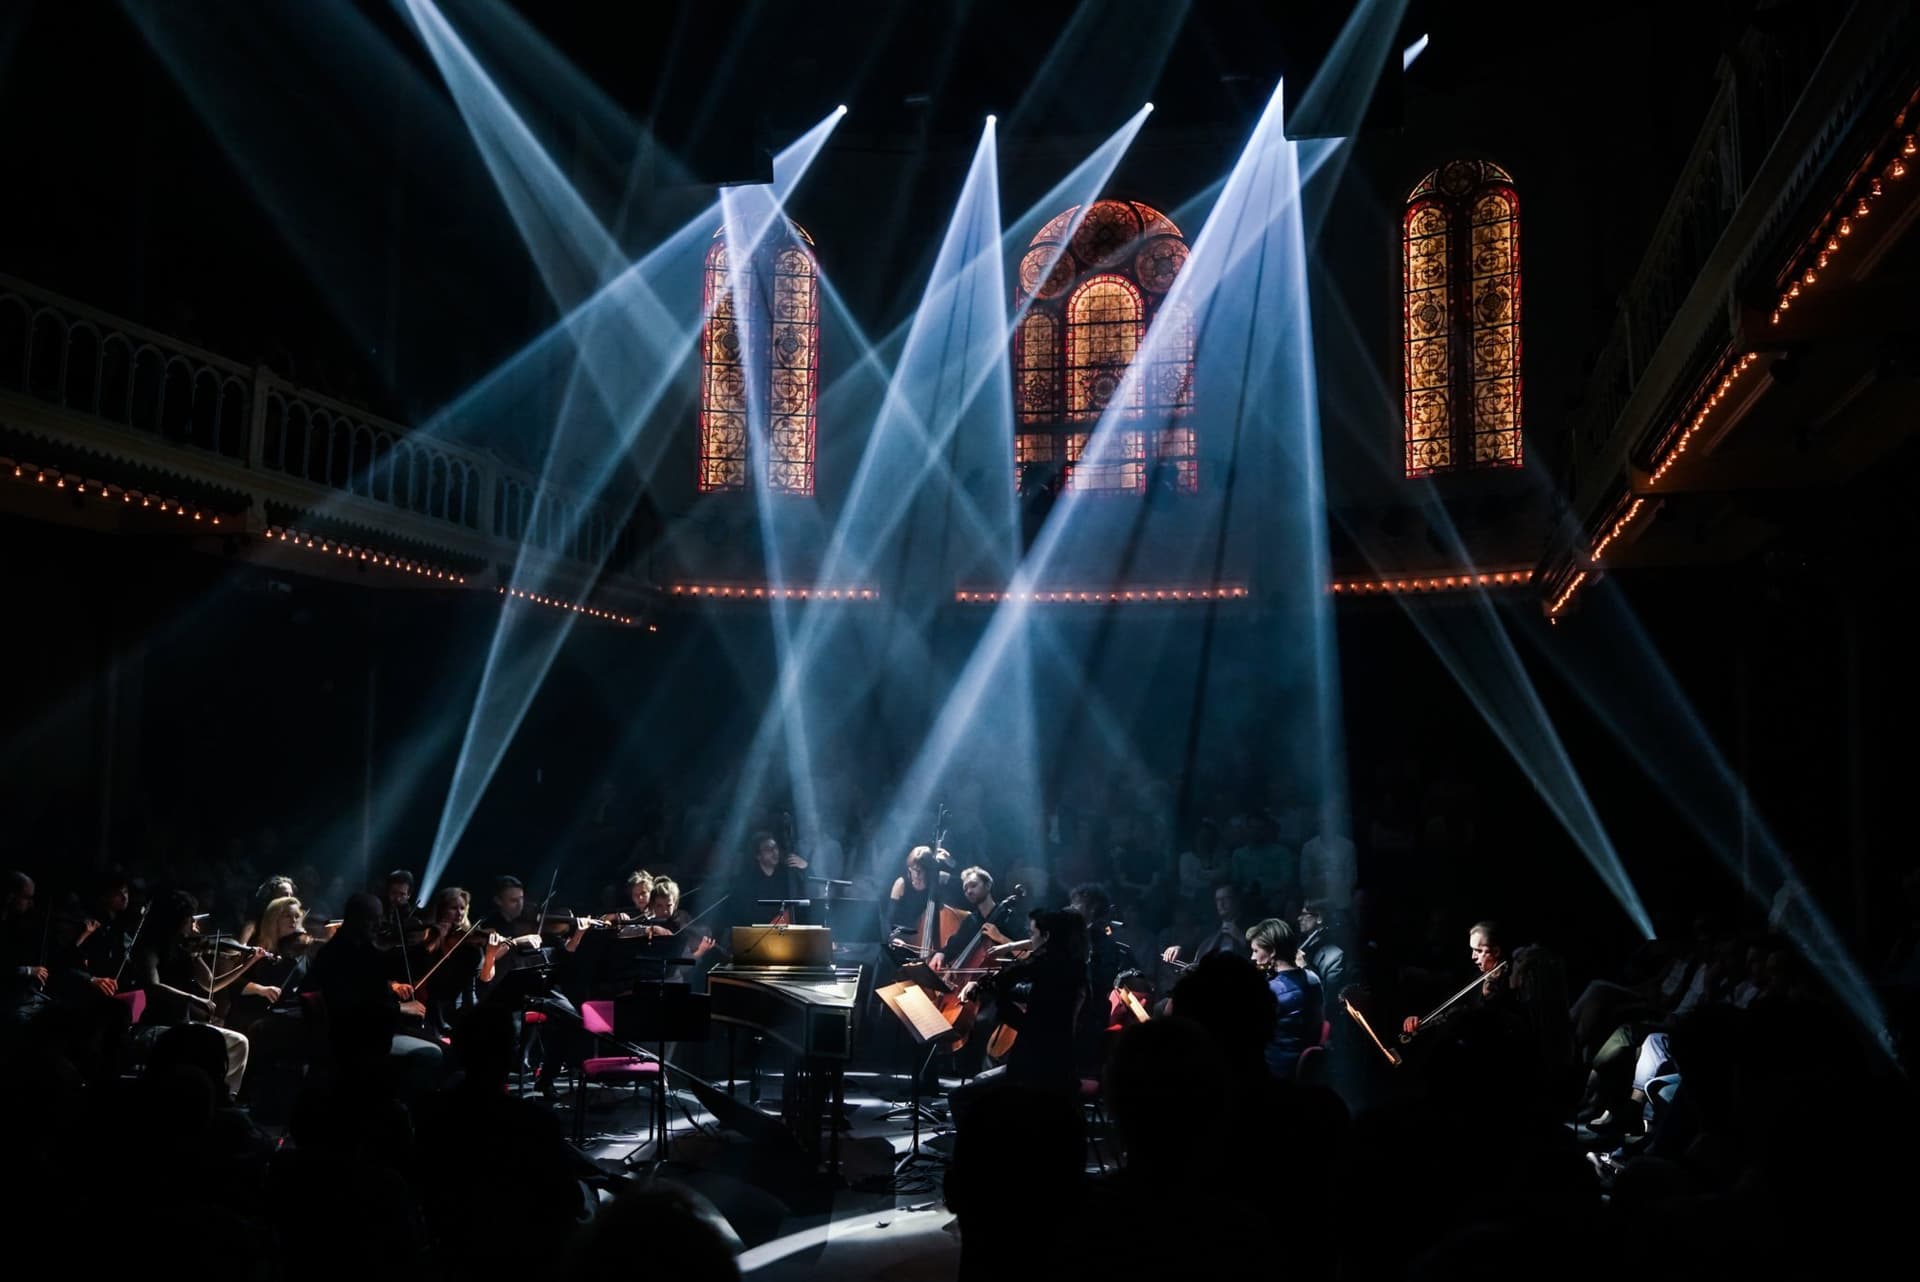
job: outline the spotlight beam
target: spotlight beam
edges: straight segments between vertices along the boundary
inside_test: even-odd
[[[695,317],[678,318],[656,295],[644,272],[617,271],[618,249],[430,0],[405,0],[421,35],[436,60],[524,235],[553,297],[564,309],[578,297],[607,302],[587,315],[575,302],[568,325],[578,356],[543,470],[543,482],[563,454],[563,439],[579,418],[572,411],[581,376],[593,384],[608,415],[612,448],[601,446],[599,471],[589,493],[600,492],[692,345]],[[534,633],[523,647],[510,644],[517,616],[504,604],[428,865],[429,886],[443,869],[571,628],[571,615]],[[802,140],[812,143],[795,165],[789,148],[782,200],[843,113],[836,112]],[[513,587],[542,580],[525,544],[514,568]],[[772,220],[769,213],[738,252],[749,254]],[[586,514],[573,513],[561,524],[576,527]],[[561,546],[570,540],[572,528],[562,530]]]
[[[848,499],[836,523],[817,581],[823,584],[867,578],[902,521],[923,478],[937,465],[942,444],[939,422],[930,423],[908,391],[909,384],[923,382],[932,344],[934,319],[941,304],[951,305],[954,291],[948,280],[958,274],[958,265],[942,272],[940,260],[952,263],[959,255],[948,250],[960,212],[957,207],[920,303],[910,317],[876,344],[862,341],[863,357],[822,392],[822,409],[848,399],[854,386],[883,376],[886,351],[898,346],[900,351],[881,394],[882,403],[864,449]],[[764,709],[741,768],[720,849],[729,851],[744,833],[744,812],[763,785],[778,731],[809,684],[812,668],[838,623],[837,611],[813,601],[802,608],[800,626],[774,695]],[[991,270],[1025,248],[1034,233],[1063,208],[1076,205],[1083,212],[1098,196],[1146,120],[1144,107],[1027,209],[996,239]],[[996,361],[980,361],[960,398],[970,405],[987,379],[993,378]],[[821,282],[824,296],[857,335],[859,329],[823,272]],[[1016,320],[1002,315],[996,359],[1003,370],[1007,343]],[[895,484],[902,453],[907,455],[913,487]],[[1001,535],[976,518],[969,533],[996,539]],[[855,538],[862,521],[872,538]],[[946,418],[949,433],[958,416]]]
[[[1538,652],[1549,660],[1630,758],[1671,801],[1725,869],[1741,881],[1743,891],[1762,907],[1771,909],[1776,892],[1787,891],[1787,906],[1779,927],[1881,1048],[1891,1050],[1886,1016],[1869,977],[1851,954],[1841,933],[1807,891],[1790,856],[1752,802],[1744,784],[1707,728],[1617,584],[1606,578],[1589,590],[1579,626],[1529,632]],[[1754,824],[1754,848],[1768,878],[1763,886],[1748,875],[1726,831],[1726,814],[1738,810]],[[1630,670],[1649,680],[1652,689],[1629,689],[1611,677]],[[1694,790],[1675,785],[1704,771],[1710,777],[1705,789]],[[1600,652],[1584,649],[1589,626]],[[1713,803],[1698,794],[1710,788]]]
[[[1441,616],[1402,598],[1397,603],[1526,777],[1638,932],[1648,939],[1654,934],[1651,919],[1498,613],[1492,597],[1476,588],[1465,594],[1466,612]],[[1364,417],[1367,421],[1398,422],[1402,411],[1369,358],[1356,367],[1373,371],[1365,382],[1370,403]],[[1469,550],[1442,503],[1433,503],[1439,532],[1451,557],[1465,567],[1474,564]],[[1333,331],[1363,353],[1356,324],[1337,291],[1324,291],[1339,324]],[[1388,453],[1384,440],[1368,439],[1368,455],[1376,469],[1387,476],[1399,476],[1399,458]]]
[[[1132,404],[1137,381],[1155,361],[1156,342],[1164,347],[1172,330],[1167,321],[1198,302],[1209,304],[1221,281],[1245,255],[1259,250],[1266,225],[1289,209],[1297,216],[1297,189],[1278,205],[1270,199],[1274,166],[1291,156],[1282,134],[1282,92],[1277,87],[1201,231],[1187,261],[1081,457],[1097,457],[1115,432],[1121,408]],[[901,785],[893,806],[896,817],[916,813],[925,807],[977,709],[984,705],[1010,652],[1025,631],[1028,606],[1020,597],[1031,592],[1060,546],[1072,518],[1073,500],[1069,491],[1016,571],[1009,593],[996,607],[985,634],[968,660]]]

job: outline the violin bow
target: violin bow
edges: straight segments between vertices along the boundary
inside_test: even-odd
[[[411,962],[406,943],[404,921],[401,916],[398,904],[393,904],[392,912],[396,928],[397,947],[401,954],[409,988],[414,986]]]
[[[443,950],[442,954],[416,984],[409,985],[416,989],[428,982],[454,951],[470,937],[480,924],[476,921],[470,923],[466,929],[454,943]]]
[[[139,938],[153,902],[150,900],[142,906],[136,928],[132,936],[127,940],[122,959],[114,978],[116,989],[124,973],[124,969]]]

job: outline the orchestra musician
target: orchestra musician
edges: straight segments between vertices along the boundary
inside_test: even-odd
[[[241,979],[264,952],[231,940],[217,940],[199,935],[198,901],[185,891],[173,891],[154,905],[131,960],[131,974],[148,994],[144,1023],[155,1025],[214,1022],[217,1014],[216,994]],[[237,1096],[245,1073],[249,1054],[248,1038],[233,1029],[217,1028],[227,1046],[226,1085],[230,1095]],[[198,940],[225,947],[194,947]]]
[[[267,905],[277,899],[297,896],[297,888],[291,878],[283,875],[276,875],[268,878],[257,888],[248,903],[246,916],[235,933],[236,941],[245,944],[253,944],[258,922]]]
[[[954,863],[952,855],[944,848],[936,850],[924,844],[911,849],[906,858],[905,871],[894,880],[889,896],[888,927],[917,930],[924,918],[929,899],[938,904],[954,906],[951,880]],[[929,941],[928,947],[937,949],[938,941]]]
[[[973,997],[976,990],[984,990],[995,1003],[999,1021],[1014,1028],[1018,1035],[1004,1062],[1004,1081],[1072,1093],[1079,1081],[1075,1065],[1074,1034],[1079,1012],[1087,996],[1087,938],[1084,918],[1072,910],[1036,910],[1029,914],[1029,955],[963,988],[962,999]]]
[[[225,1012],[224,1022],[229,1029],[251,1036],[251,1029],[277,1003],[297,970],[304,969],[304,962],[315,941],[305,932],[304,907],[296,897],[284,896],[271,901],[261,915],[252,937],[267,954],[250,970]]]
[[[1189,964],[1214,952],[1228,952],[1247,957],[1248,949],[1243,931],[1237,924],[1240,913],[1239,891],[1233,884],[1224,882],[1215,886],[1212,897],[1217,920],[1215,927],[1192,947],[1183,950],[1179,945],[1170,946],[1162,953],[1162,960],[1171,964]]]
[[[770,832],[760,831],[751,838],[751,858],[731,888],[728,912],[732,924],[745,925],[768,922],[780,909],[763,901],[781,900],[796,901],[807,898],[804,871],[809,865],[798,853],[783,852],[779,840]]]
[[[429,1088],[439,1075],[443,1055],[437,1042],[401,1033],[401,1003],[414,1001],[413,986],[392,978],[393,956],[378,946],[375,933],[385,913],[381,899],[362,892],[349,897],[343,909],[341,927],[315,957],[310,968],[310,986],[321,995],[336,1066],[345,1073],[379,1073],[391,1067],[399,1086],[410,1092]],[[466,893],[457,890],[450,902],[464,915]]]
[[[383,914],[375,939],[382,947],[391,948],[402,946],[406,942],[415,907],[413,902],[416,884],[414,876],[408,869],[399,868],[389,871],[383,882],[381,898]]]
[[[1297,965],[1298,941],[1293,926],[1279,918],[1267,918],[1250,927],[1246,936],[1253,962],[1260,971],[1275,999],[1278,1017],[1264,1056],[1270,1073],[1278,1079],[1292,1080],[1302,1051],[1321,1044],[1324,1025],[1323,985],[1314,973]]]
[[[689,916],[679,905],[680,888],[673,879],[663,876],[653,880],[650,892],[647,913],[637,924],[621,929],[622,938],[630,937],[630,932],[641,931],[649,942],[650,949],[665,949],[657,954],[663,957],[682,956],[697,960],[703,957],[716,946],[714,938],[704,931],[698,932],[697,938],[684,934],[691,920]]]
[[[1481,921],[1471,926],[1469,936],[1469,950],[1472,963],[1479,973],[1488,977],[1481,985],[1474,999],[1456,1006],[1455,1010],[1496,1000],[1505,990],[1505,984],[1491,974],[1505,961],[1506,954],[1499,937],[1498,927],[1492,921]],[[1403,1033],[1411,1036],[1426,1026],[1419,1016],[1408,1016],[1403,1023]],[[1448,1011],[1444,1019],[1454,1011]]]
[[[1005,923],[996,919],[999,903],[994,896],[995,883],[992,873],[977,865],[962,870],[959,878],[962,897],[968,910],[965,921],[929,959],[930,968],[937,973],[945,969],[949,957],[958,958],[964,954],[983,929],[991,924],[1002,937],[994,942],[1005,942]]]
[[[529,905],[523,882],[508,874],[495,881],[492,912],[480,922],[479,932],[487,935],[478,980],[487,1001],[510,1001],[545,1016],[538,1037],[543,1059],[535,1081],[538,1092],[550,1098],[556,1093],[558,1076],[583,1057],[591,1045],[575,1001],[546,983],[538,993],[506,984],[507,976],[552,965],[552,958],[546,950],[549,922],[542,917],[543,906]],[[580,919],[569,917],[553,924],[560,928],[572,928],[575,938],[583,933]]]

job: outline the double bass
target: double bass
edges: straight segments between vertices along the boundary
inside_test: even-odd
[[[916,848],[909,856],[910,871],[916,858],[924,857],[923,874],[926,880],[927,902],[919,922],[911,932],[902,931],[895,936],[895,942],[919,960],[924,961],[941,951],[943,944],[965,924],[969,913],[941,902],[939,892],[939,857],[945,853],[944,842],[947,832],[948,809],[942,805],[937,810],[936,821],[931,845]]]

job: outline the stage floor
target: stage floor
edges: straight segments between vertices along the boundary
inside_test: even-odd
[[[912,1149],[912,1121],[904,1114],[910,1079],[871,1073],[848,1073],[845,1080],[846,1123],[840,1135],[840,1178],[808,1174],[787,1158],[726,1128],[685,1089],[671,1092],[669,1162],[658,1174],[700,1192],[724,1214],[746,1247],[739,1260],[744,1275],[769,1280],[815,1276],[822,1269],[843,1280],[952,1278],[958,1270],[958,1236],[941,1194],[945,1163],[938,1156],[951,1148],[951,1134],[945,1123],[921,1122],[921,1157],[894,1178],[894,1164]],[[646,1140],[651,1096],[612,1086],[595,1088],[587,1099],[587,1155],[611,1172],[648,1173],[654,1149]],[[759,1110],[777,1125],[779,1077],[763,1077]],[[574,1102],[565,1092],[555,1105],[571,1134]],[[734,1095],[744,1106],[748,1088],[741,1082]]]

